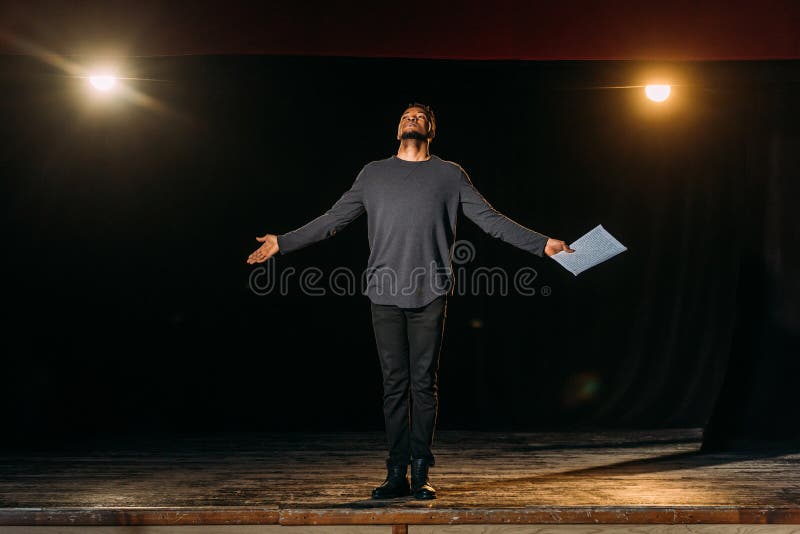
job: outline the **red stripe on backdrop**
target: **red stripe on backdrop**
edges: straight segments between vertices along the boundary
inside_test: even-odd
[[[476,59],[621,59],[644,60],[782,59],[800,58],[800,1],[768,0],[753,2],[648,1],[540,2],[514,0],[443,2],[313,1],[219,2],[205,1],[179,2],[146,0],[128,1],[110,0],[34,1],[5,0],[0,6],[0,53],[30,53],[25,44],[33,44],[64,55],[109,55],[253,54]]]

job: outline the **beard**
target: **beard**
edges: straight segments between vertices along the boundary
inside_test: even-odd
[[[422,141],[427,140],[427,135],[421,133],[416,131],[408,131],[401,134],[401,140],[410,139]]]

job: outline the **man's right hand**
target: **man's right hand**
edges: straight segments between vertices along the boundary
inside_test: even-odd
[[[277,239],[277,235],[267,234],[261,237],[255,239],[263,244],[251,254],[250,254],[247,260],[247,264],[263,263],[280,250]]]

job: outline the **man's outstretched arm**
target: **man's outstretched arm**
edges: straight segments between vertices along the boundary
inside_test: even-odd
[[[331,237],[365,211],[363,199],[363,183],[362,179],[364,172],[363,168],[350,189],[341,196],[331,208],[322,215],[297,229],[280,235],[268,234],[255,239],[263,244],[247,258],[247,264],[262,263],[278,252],[286,254]]]
[[[460,191],[460,204],[465,215],[487,233],[521,249],[537,255],[541,257],[545,255],[550,256],[560,251],[573,252],[564,241],[551,238],[526,227],[516,222],[494,209],[491,205],[477,190],[466,173],[462,169]]]

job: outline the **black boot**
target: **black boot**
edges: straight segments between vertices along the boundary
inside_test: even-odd
[[[410,494],[410,488],[407,476],[407,465],[392,464],[387,459],[387,470],[388,472],[386,480],[380,486],[373,489],[372,494],[372,498],[377,499],[386,499],[407,496]]]
[[[428,477],[429,461],[423,457],[419,459],[413,459],[411,463],[411,492],[416,499],[436,499],[436,491],[430,483]]]

